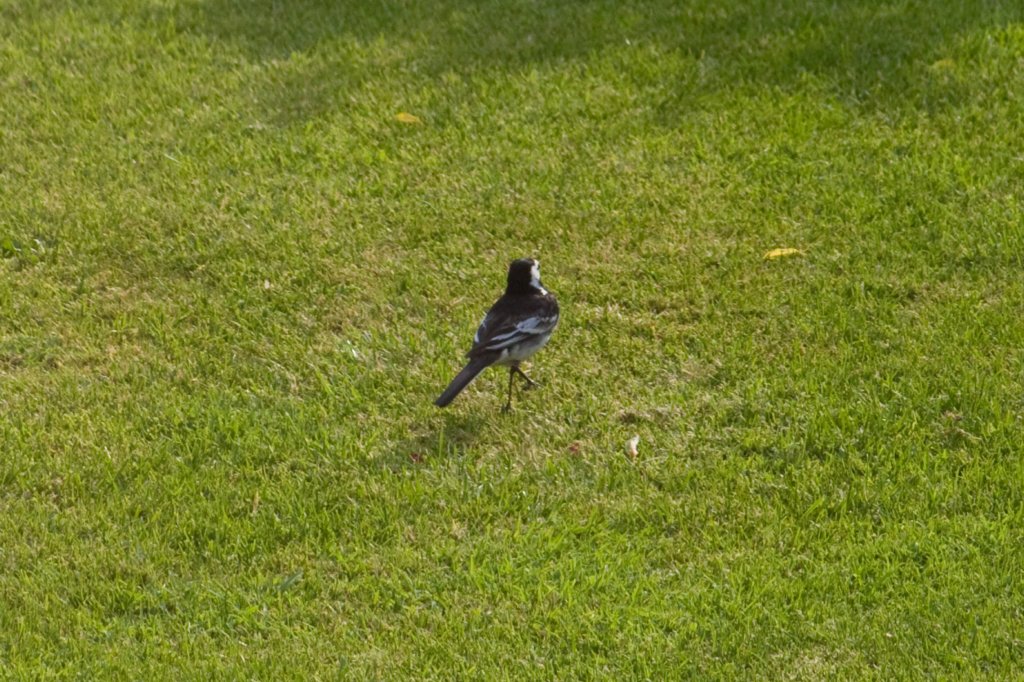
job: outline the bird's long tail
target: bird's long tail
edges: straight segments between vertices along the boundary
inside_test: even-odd
[[[459,372],[440,396],[435,400],[435,404],[439,407],[444,407],[451,403],[454,399],[476,376],[493,362],[492,358],[477,358],[473,359]]]

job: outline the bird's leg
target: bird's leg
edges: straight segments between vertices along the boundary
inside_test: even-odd
[[[513,379],[515,372],[517,368],[515,366],[511,366],[509,374],[508,395],[507,402],[501,411],[506,413],[511,410],[511,406],[513,386]]]
[[[517,365],[512,368],[512,371],[519,374],[526,382],[526,388],[527,390],[535,388],[540,385],[525,374]]]

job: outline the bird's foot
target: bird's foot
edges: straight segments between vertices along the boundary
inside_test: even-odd
[[[527,374],[517,367],[514,371],[521,376],[525,383],[524,390],[531,390],[539,387],[541,385],[539,383],[531,379]]]

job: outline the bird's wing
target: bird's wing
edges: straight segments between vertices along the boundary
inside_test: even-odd
[[[557,312],[544,314],[540,313],[520,318],[515,318],[498,314],[492,311],[483,320],[474,339],[474,345],[469,354],[474,355],[486,352],[500,351],[513,346],[533,337],[550,333],[556,325],[558,320]]]

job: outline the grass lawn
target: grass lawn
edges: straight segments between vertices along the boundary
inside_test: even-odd
[[[676,0],[551,2],[536,0],[330,2],[326,0],[8,0],[0,5],[0,668],[9,678],[158,679],[1010,678],[1024,671],[1024,9],[1018,0]],[[542,385],[502,416],[506,373],[490,369],[445,411],[431,404],[459,367],[482,311],[500,294],[509,260],[534,255],[562,306],[562,326],[529,370]],[[777,247],[801,252],[766,260]]]

